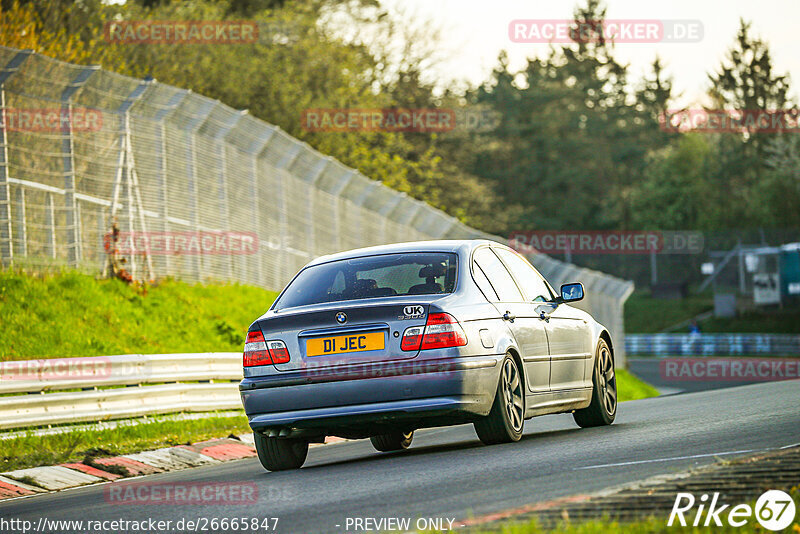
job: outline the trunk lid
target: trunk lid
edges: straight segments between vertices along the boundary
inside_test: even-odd
[[[257,322],[266,340],[281,340],[287,345],[291,359],[286,363],[273,365],[279,371],[312,370],[381,362],[391,362],[414,359],[420,351],[402,351],[401,342],[405,329],[414,326],[424,326],[426,321],[431,301],[438,299],[442,295],[431,295],[388,299],[368,299],[294,308],[267,314]]]

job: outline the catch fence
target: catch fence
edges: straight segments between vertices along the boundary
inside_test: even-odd
[[[365,246],[413,240],[483,238],[505,241],[467,226],[439,210],[370,179],[287,134],[279,128],[212,99],[148,79],[135,79],[92,67],[66,63],[25,50],[0,47],[0,146],[0,257],[4,266],[40,269],[61,265],[94,273],[107,270],[110,250],[116,250],[116,266],[140,281],[169,276],[188,281],[231,281],[278,290],[306,263],[319,255]],[[583,281],[588,297],[580,304],[612,331],[620,363],[624,363],[622,305],[634,287],[631,282],[565,263],[543,255],[528,256],[554,286],[567,281]]]

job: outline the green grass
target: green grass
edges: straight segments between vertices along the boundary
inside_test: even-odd
[[[763,333],[800,333],[800,308],[785,308],[781,310],[768,310],[762,313],[752,312],[747,312],[738,317],[726,319],[712,317],[700,323],[700,327],[703,332]]]
[[[36,277],[11,271],[0,271],[0,360],[147,353],[151,354],[188,352],[241,351],[247,326],[267,309],[277,294],[260,288],[236,284],[191,284],[167,279],[143,290],[128,285],[118,280],[97,280],[92,276],[71,272]]]
[[[669,329],[702,313],[714,310],[713,295],[709,293],[693,295],[681,300],[653,299],[648,291],[633,293],[624,306],[625,329],[627,333],[655,333]],[[736,318],[708,318],[698,323],[703,333],[800,333],[800,306],[749,311]],[[677,333],[688,333],[688,325],[671,330]]]
[[[658,390],[649,384],[643,381],[631,373],[624,369],[616,369],[616,373],[618,394],[618,398],[619,402],[655,397],[659,395]]]
[[[701,313],[713,310],[713,296],[709,294],[697,295],[691,295],[685,299],[676,300],[658,299],[652,298],[649,292],[634,292],[625,303],[624,310],[625,332],[630,333],[655,333],[671,327],[676,324],[689,319]]]
[[[150,422],[127,426],[120,426],[112,429],[76,431],[59,434],[40,436],[29,435],[0,441],[0,472],[16,469],[46,465],[53,465],[70,461],[80,462],[88,455],[93,457],[112,456],[201,441],[209,439],[251,432],[244,413],[240,416],[210,417],[201,419],[179,420],[160,420],[156,417]]]

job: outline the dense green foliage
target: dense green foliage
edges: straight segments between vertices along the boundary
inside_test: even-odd
[[[0,272],[0,360],[128,354],[186,353],[241,350],[247,328],[253,320],[266,311],[277,294],[260,288],[241,285],[193,285],[168,279],[143,291],[118,280],[96,280],[90,276],[72,272],[38,277],[7,271]]]
[[[470,88],[461,81],[432,83],[430,66],[443,54],[434,25],[419,19],[401,20],[378,0],[232,0],[212,1],[132,0],[121,4],[90,0],[1,0],[0,37],[3,45],[30,48],[63,60],[99,64],[108,69],[137,77],[147,76],[215,98],[272,123],[377,180],[441,208],[469,224],[494,233],[536,229],[676,229],[709,230],[766,227],[800,227],[800,149],[796,134],[669,133],[659,128],[659,114],[675,106],[671,80],[656,56],[649,76],[634,81],[599,28],[606,12],[600,0],[576,0],[575,20],[596,23],[597,39],[552,47],[548,57],[532,58],[521,72],[511,70],[502,54],[492,77],[479,87]],[[373,132],[338,133],[306,131],[301,125],[302,111],[311,108],[350,108],[439,107],[465,109],[480,105],[498,114],[500,124],[491,131],[463,131],[441,134]],[[727,109],[776,110],[791,108],[789,78],[774,71],[768,45],[743,21],[723,62],[709,65],[708,103]],[[255,20],[262,24],[260,43],[234,45],[120,45],[103,39],[103,24],[109,20]]]

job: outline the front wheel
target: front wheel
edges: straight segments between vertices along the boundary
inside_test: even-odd
[[[371,443],[376,450],[383,452],[397,451],[407,449],[410,445],[413,439],[413,431],[408,432],[398,431],[387,433],[370,437]]]
[[[475,430],[481,442],[487,445],[520,441],[524,420],[524,386],[522,377],[515,361],[510,355],[506,355],[501,368],[501,374],[494,401],[490,413],[474,423]]]
[[[259,460],[264,468],[270,471],[275,471],[297,469],[301,467],[305,461],[308,453],[309,443],[305,440],[282,438],[267,437],[256,432],[254,434],[254,440]]]
[[[614,421],[617,409],[617,387],[613,357],[606,341],[601,338],[598,344],[593,374],[593,388],[590,406],[586,408],[575,411],[573,415],[576,423],[583,428],[598,426],[609,425]]]

